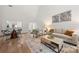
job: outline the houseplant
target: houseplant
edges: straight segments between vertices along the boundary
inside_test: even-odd
[[[38,37],[38,33],[39,31],[37,29],[33,29],[32,31],[33,37],[37,37],[36,38]]]

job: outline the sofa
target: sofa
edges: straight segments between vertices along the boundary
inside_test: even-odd
[[[69,30],[70,29],[62,30],[62,29],[54,29],[54,32],[51,34],[56,37],[63,38],[64,43],[67,43],[72,45],[77,45],[77,42],[78,42],[78,37],[77,34],[76,35],[74,30]],[[66,33],[67,31],[70,31],[70,33]],[[72,32],[72,33],[71,32]],[[70,34],[71,33],[71,34]]]

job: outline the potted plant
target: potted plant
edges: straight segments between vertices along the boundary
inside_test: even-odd
[[[33,29],[32,31],[33,37],[37,37],[36,38],[38,37],[38,33],[39,31],[37,29]]]

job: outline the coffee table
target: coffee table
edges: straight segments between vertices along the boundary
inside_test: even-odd
[[[42,35],[41,42],[42,43],[46,45],[46,46],[50,48],[54,51],[58,53],[62,50],[63,46],[63,39],[55,37],[50,39],[49,37],[48,39],[48,35],[44,35],[43,37]]]

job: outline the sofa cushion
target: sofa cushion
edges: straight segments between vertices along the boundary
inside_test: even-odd
[[[51,29],[48,31],[53,33],[54,31],[54,29]]]
[[[73,36],[71,35],[75,32],[73,31],[67,30],[67,32],[66,30],[64,34],[69,36]]]
[[[69,36],[63,34],[57,33],[53,33],[53,35],[64,39],[73,39],[71,38],[73,37]]]
[[[53,31],[56,33],[63,33],[65,31],[62,29],[57,28]]]

